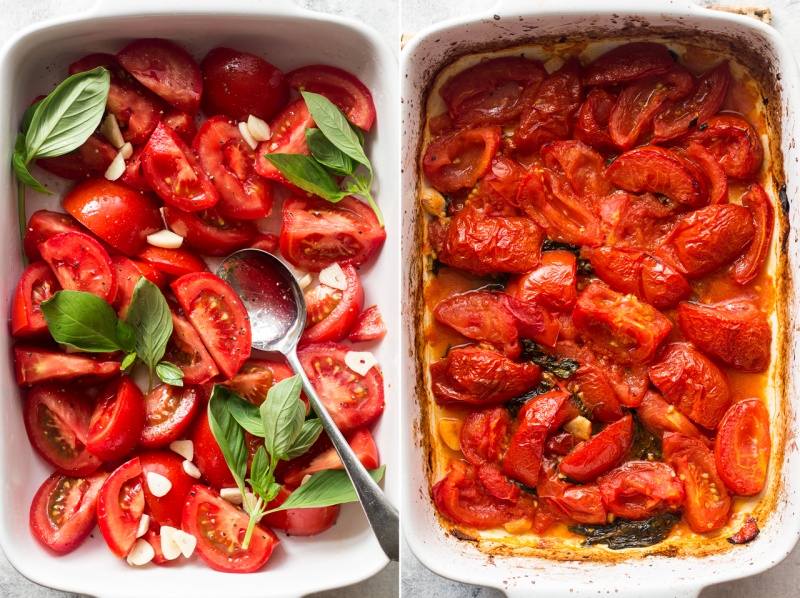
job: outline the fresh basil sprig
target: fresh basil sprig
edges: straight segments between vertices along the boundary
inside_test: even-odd
[[[307,92],[301,93],[318,128],[306,129],[306,140],[311,156],[299,154],[265,154],[265,158],[277,168],[279,172],[295,185],[308,192],[334,203],[351,194],[363,195],[375,213],[381,226],[384,226],[384,219],[370,192],[373,181],[372,166],[363,149],[364,139],[360,131],[348,121],[344,113],[323,95]],[[347,177],[344,191],[333,176]],[[356,173],[360,166],[364,166],[368,174]]]
[[[173,330],[172,316],[166,300],[158,287],[142,275],[135,285],[126,321],[134,330],[136,337],[136,354],[148,368],[150,372],[150,390],[152,390],[154,376],[158,371],[158,367],[166,349],[168,342]],[[174,379],[176,375],[174,370],[162,366],[161,373],[170,374],[167,378]],[[167,379],[161,378],[164,382],[172,384]]]

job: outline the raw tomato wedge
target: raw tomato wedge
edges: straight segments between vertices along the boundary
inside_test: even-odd
[[[11,316],[11,334],[17,338],[26,338],[47,337],[49,333],[47,324],[41,311],[40,304],[49,299],[61,288],[56,278],[48,264],[44,262],[35,262],[26,268],[19,281],[12,301]]]
[[[43,258],[50,266],[63,289],[92,293],[109,303],[113,302],[117,292],[117,281],[114,266],[106,250],[91,236],[80,232],[67,232],[53,236],[38,246]]]

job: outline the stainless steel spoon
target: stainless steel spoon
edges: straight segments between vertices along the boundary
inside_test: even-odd
[[[267,252],[256,249],[244,249],[231,254],[219,267],[216,274],[231,285],[243,301],[250,319],[253,347],[260,350],[281,352],[287,359],[293,371],[301,377],[303,389],[314,410],[320,418],[324,429],[330,438],[353,484],[367,518],[385,554],[393,561],[399,560],[399,519],[398,512],[364,468],[335,424],[305,373],[295,351],[306,322],[306,304],[304,296],[294,276],[279,259]]]

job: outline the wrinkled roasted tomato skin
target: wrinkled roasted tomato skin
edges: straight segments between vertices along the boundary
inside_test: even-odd
[[[748,399],[734,404],[725,415],[719,427],[714,446],[715,460],[718,472],[728,489],[735,494],[745,496],[757,495],[765,485],[770,457],[771,447],[769,412],[760,399]]]
[[[644,461],[629,461],[601,477],[598,482],[604,503],[610,512],[620,517],[637,520],[645,519],[666,511],[675,511],[683,505],[685,496],[683,484],[669,465],[660,462]]]

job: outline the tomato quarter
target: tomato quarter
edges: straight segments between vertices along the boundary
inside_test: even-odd
[[[66,232],[51,237],[38,246],[43,258],[50,266],[63,289],[93,293],[109,303],[113,302],[117,291],[116,273],[111,259],[105,249],[91,236],[78,232]]]
[[[20,279],[12,301],[11,314],[11,334],[17,338],[24,338],[47,337],[49,333],[47,324],[41,311],[40,304],[49,299],[61,288],[55,276],[47,263],[43,262],[35,262],[26,268]]]
[[[770,457],[771,447],[769,413],[760,399],[748,399],[734,404],[725,415],[720,425],[715,441],[714,449],[715,461],[719,475],[732,493],[744,496],[751,496],[759,493],[765,485]]]
[[[139,440],[139,445],[144,448],[163,448],[169,445],[172,441],[180,439],[187,430],[202,407],[201,397],[204,392],[201,387],[187,384],[182,387],[160,384],[144,398],[145,421]]]
[[[137,444],[145,423],[145,411],[142,392],[129,377],[124,376],[107,384],[101,391],[90,420],[86,443],[86,450],[104,461],[112,461],[126,456]]]

